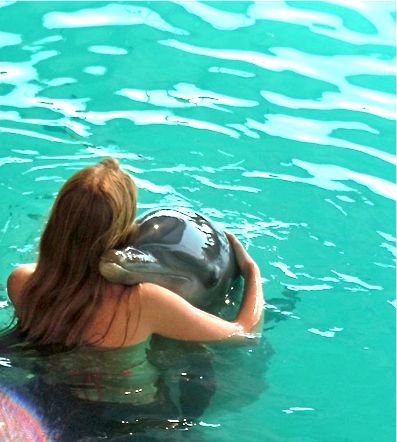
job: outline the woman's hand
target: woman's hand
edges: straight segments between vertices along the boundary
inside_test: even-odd
[[[232,234],[226,231],[225,233],[234,251],[237,263],[239,267],[241,273],[243,277],[246,277],[248,274],[257,269],[257,266],[255,262],[252,258],[248,253],[240,241]]]

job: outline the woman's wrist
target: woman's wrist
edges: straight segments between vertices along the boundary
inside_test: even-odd
[[[260,271],[258,266],[255,262],[254,260],[250,259],[250,260],[246,262],[243,269],[241,269],[242,276],[245,278],[252,274],[260,274]]]

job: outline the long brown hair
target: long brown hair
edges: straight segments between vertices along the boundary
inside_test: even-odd
[[[97,164],[84,168],[68,179],[58,194],[41,238],[36,269],[23,288],[18,316],[20,330],[25,334],[27,338],[40,344],[78,345],[84,343],[84,333],[94,318],[96,312],[103,300],[106,286],[106,282],[99,272],[98,267],[101,255],[107,250],[122,245],[133,232],[133,223],[136,212],[137,191],[132,178],[120,169],[118,162],[113,159],[105,159]]]

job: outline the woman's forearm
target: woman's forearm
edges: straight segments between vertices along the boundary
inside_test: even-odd
[[[245,333],[250,333],[254,330],[256,325],[260,322],[263,315],[264,298],[262,286],[260,270],[253,260],[251,263],[247,264],[243,274],[244,282],[244,291],[242,303],[238,314],[234,322],[240,325],[243,329]]]

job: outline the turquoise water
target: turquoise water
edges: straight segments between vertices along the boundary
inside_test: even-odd
[[[263,341],[257,346],[237,348],[212,347],[217,386],[212,402],[191,434],[208,441],[279,442],[391,442],[395,440],[395,325],[396,303],[395,262],[396,249],[395,64],[395,7],[393,2],[127,2],[0,2],[0,193],[1,197],[0,234],[2,252],[0,308],[1,323],[5,324],[12,313],[5,290],[6,277],[15,264],[33,261],[40,229],[58,188],[74,171],[105,156],[115,156],[134,176],[139,187],[139,211],[166,206],[190,207],[205,214],[242,238],[261,267],[267,303],[267,317]],[[1,370],[14,371],[0,356]]]

